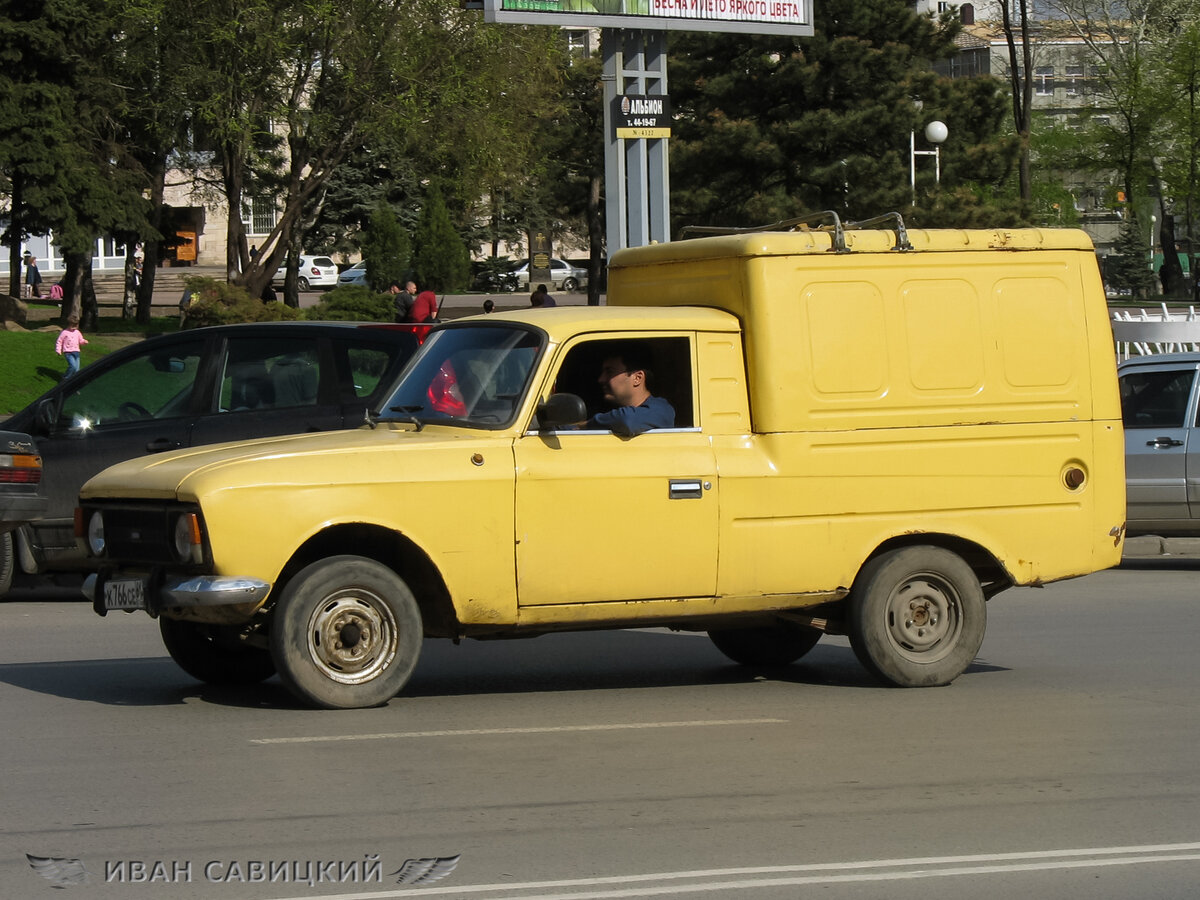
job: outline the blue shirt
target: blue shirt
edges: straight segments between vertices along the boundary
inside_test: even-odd
[[[586,428],[607,429],[616,434],[631,436],[653,429],[673,428],[675,424],[675,412],[671,404],[662,397],[650,396],[639,406],[625,406],[606,412],[596,414],[587,423]]]

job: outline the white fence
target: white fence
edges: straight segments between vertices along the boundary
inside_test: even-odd
[[[1164,302],[1160,311],[1134,310],[1114,310],[1112,324],[1118,362],[1135,356],[1196,351],[1200,351],[1200,323],[1194,306],[1189,307],[1188,312],[1171,312]]]

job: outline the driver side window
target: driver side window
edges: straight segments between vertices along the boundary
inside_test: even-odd
[[[170,418],[187,414],[196,377],[200,367],[204,340],[195,340],[141,353],[85,382],[64,396],[56,426],[58,430],[99,428],[141,420]]]

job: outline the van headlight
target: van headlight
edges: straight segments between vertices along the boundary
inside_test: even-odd
[[[194,512],[186,512],[179,515],[175,521],[173,536],[173,548],[177,561],[185,563],[199,563],[202,558],[202,536],[198,514]]]
[[[86,536],[88,548],[92,555],[96,557],[103,557],[106,547],[104,532],[104,525],[102,513],[97,511],[92,513],[88,521]]]

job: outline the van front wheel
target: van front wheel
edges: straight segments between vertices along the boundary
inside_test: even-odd
[[[887,552],[868,562],[858,574],[848,600],[848,620],[851,645],[862,665],[884,681],[903,687],[948,685],[972,663],[982,644],[986,625],[986,603],[977,577],[962,558],[947,550],[930,546],[915,546]]]
[[[282,680],[300,699],[322,708],[360,708],[384,705],[405,686],[415,666],[424,636],[419,608],[409,588],[394,571],[373,560],[355,556],[338,556],[312,563],[293,577],[284,590],[274,610],[271,628],[271,651]]]

